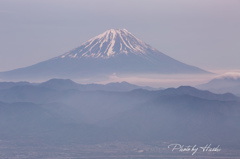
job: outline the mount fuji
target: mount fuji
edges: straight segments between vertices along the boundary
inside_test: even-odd
[[[179,74],[189,74],[210,73],[199,68],[182,63],[164,54],[147,44],[125,29],[111,29],[89,40],[80,46],[60,56],[26,67],[0,73],[0,79],[13,80],[19,79],[20,80],[38,79],[61,78],[94,78],[98,76],[108,76],[114,74]]]

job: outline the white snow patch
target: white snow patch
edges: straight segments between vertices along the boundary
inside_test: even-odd
[[[147,52],[146,50],[148,49],[155,50],[132,34],[125,29],[110,29],[101,34],[97,36],[92,38],[79,47],[83,47],[80,49],[76,48],[67,53],[63,54],[65,55],[60,56],[60,58],[70,57],[71,58],[92,57],[93,58],[109,58],[119,54],[126,54],[130,53],[126,50],[130,50],[132,54],[133,53],[137,55],[142,55],[146,56]],[[116,41],[117,35],[120,39],[119,46],[120,46],[119,50],[114,50],[114,47],[116,43]],[[76,54],[76,49],[78,49],[78,51]],[[103,47],[107,47],[104,50]],[[93,49],[98,51],[92,51],[94,50]]]

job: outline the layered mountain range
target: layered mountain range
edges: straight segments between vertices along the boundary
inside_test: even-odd
[[[60,142],[69,143],[98,143],[114,141],[131,141],[152,142],[156,141],[165,142],[201,143],[205,144],[207,143],[220,144],[225,147],[229,146],[240,147],[239,143],[240,126],[239,122],[240,118],[240,98],[231,94],[215,94],[208,91],[202,91],[192,87],[186,86],[182,86],[178,88],[170,88],[162,90],[147,90],[139,88],[128,91],[119,92],[111,90],[107,92],[106,87],[92,86],[91,90],[69,80],[55,79],[37,84],[27,84],[20,83],[0,89],[0,140],[20,138],[36,142],[49,141],[56,144]]]
[[[164,54],[147,44],[125,29],[111,29],[89,40],[80,46],[60,56],[26,67],[0,73],[0,79],[13,80],[45,79],[54,78],[93,78],[103,76],[108,76],[114,74],[147,74],[151,73],[160,74],[173,74],[180,73],[189,74],[210,73],[199,68],[182,63]]]
[[[226,92],[232,93],[236,95],[240,96],[240,73],[238,72],[228,72],[224,74],[214,78],[207,83],[202,84],[197,86],[197,88],[211,91],[215,93],[228,93]]]

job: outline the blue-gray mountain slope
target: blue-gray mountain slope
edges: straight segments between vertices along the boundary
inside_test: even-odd
[[[62,78],[92,78],[102,76],[108,76],[114,74],[147,74],[151,73],[162,74],[189,74],[210,73],[199,68],[182,63],[160,52],[136,37],[125,29],[111,29],[89,40],[80,46],[64,54],[46,61],[44,61],[28,67],[13,70],[0,73],[0,79],[22,79],[20,80],[37,79]]]

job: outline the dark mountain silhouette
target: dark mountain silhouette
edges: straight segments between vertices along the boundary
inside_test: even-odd
[[[79,143],[83,144],[100,143],[119,141],[151,143],[157,141],[171,143],[169,142],[188,144],[219,144],[225,147],[230,147],[239,148],[240,138],[240,102],[238,97],[231,94],[215,94],[208,91],[202,91],[192,87],[186,86],[182,86],[178,88],[170,88],[163,90],[150,90],[138,89],[127,91],[85,90],[75,89],[80,85],[70,80],[53,79],[39,84],[20,86],[16,86],[6,89],[0,90],[0,140],[4,139],[15,140],[20,138],[23,140],[30,140],[35,143],[68,144]]]

